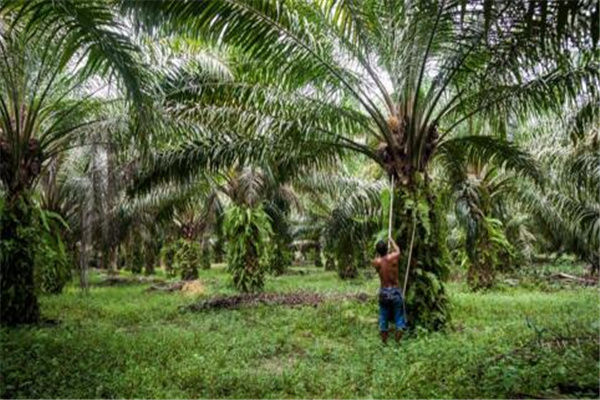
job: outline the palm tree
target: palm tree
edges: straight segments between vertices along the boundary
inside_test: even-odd
[[[186,182],[173,182],[166,184],[148,183],[147,169],[141,170],[131,190],[141,196],[133,203],[129,214],[133,216],[140,212],[135,203],[151,205],[155,203],[153,215],[161,214],[161,219],[167,215],[167,210],[171,209],[174,220],[180,229],[182,239],[177,243],[184,244],[189,254],[193,253],[191,242],[201,241],[203,251],[208,250],[210,233],[217,233],[222,229],[227,241],[228,257],[228,266],[233,278],[234,286],[243,291],[256,291],[262,288],[266,269],[265,263],[276,263],[276,270],[270,269],[274,274],[281,274],[292,260],[288,255],[290,242],[288,215],[296,201],[295,195],[289,186],[280,181],[282,177],[280,172],[275,173],[267,166],[262,167],[236,167],[220,173],[204,174]],[[194,261],[185,264],[195,267],[200,263],[199,256]],[[174,246],[175,253],[179,245]],[[278,234],[273,236],[272,230]],[[199,245],[196,254],[200,252]],[[151,193],[145,194],[148,189]],[[168,190],[175,191],[169,194]]]
[[[509,187],[512,177],[507,175],[490,165],[466,165],[461,174],[453,176],[453,188],[456,207],[456,214],[466,234],[465,248],[469,261],[467,280],[470,287],[474,290],[491,288],[495,282],[495,276],[500,266],[509,264],[513,254],[513,250],[504,232],[505,228],[500,218],[498,208],[502,207],[501,199]],[[456,162],[456,158],[451,161]]]
[[[532,156],[521,150],[515,145],[507,142],[503,144],[503,157],[492,156],[484,161],[479,156],[473,157],[472,150],[467,146],[447,145],[440,149],[436,172],[443,177],[443,182],[449,187],[450,195],[445,201],[455,205],[454,214],[465,233],[464,246],[468,260],[467,282],[473,290],[491,287],[494,283],[496,273],[502,264],[507,268],[514,257],[514,249],[506,237],[504,222],[509,222],[506,211],[508,200],[515,191],[515,186],[518,181],[530,180],[535,184],[539,184],[542,179],[539,167]],[[486,122],[473,119],[466,129],[470,131],[477,130],[485,132]],[[506,165],[510,171],[503,165],[506,158],[510,158],[512,162]],[[488,140],[485,136],[479,140]]]
[[[386,209],[381,198],[381,192],[385,190],[385,183],[380,181],[371,182],[358,178],[340,174],[341,168],[337,168],[335,175],[324,173],[314,174],[297,179],[295,186],[300,192],[305,194],[307,204],[303,207],[304,211],[303,220],[299,221],[300,228],[296,234],[322,241],[326,255],[336,263],[338,275],[343,280],[358,277],[358,268],[365,265],[365,255],[372,251],[375,236],[387,235],[387,228],[381,233],[382,228],[387,220]]]
[[[162,185],[147,193],[137,192],[130,189],[129,196],[122,196],[113,213],[113,218],[118,221],[121,240],[125,245],[123,250],[134,255],[142,250],[145,260],[140,257],[138,270],[145,264],[147,274],[151,274],[161,252],[166,271],[171,274],[179,273],[184,281],[198,278],[198,265],[210,269],[210,236],[217,225],[217,221],[222,211],[222,204],[213,186],[206,179],[201,181],[183,185]],[[130,261],[130,266],[135,266],[135,258]]]
[[[552,251],[566,251],[574,254],[589,264],[593,273],[597,273],[600,268],[600,200],[600,171],[598,167],[600,114],[598,99],[587,99],[572,111],[567,111],[562,122],[534,120],[534,125],[553,135],[540,137],[539,132],[528,133],[531,151],[536,152],[543,171],[547,177],[543,190],[537,190],[524,182],[520,187],[520,198],[523,210],[530,215],[536,229],[537,237],[546,238]]]
[[[3,324],[34,323],[40,318],[33,280],[33,255],[36,239],[31,193],[49,160],[76,144],[73,140],[101,121],[93,119],[93,111],[102,103],[94,98],[95,89],[86,84],[94,73],[120,76],[132,99],[142,104],[143,96],[141,89],[142,75],[135,58],[136,49],[125,34],[123,25],[112,8],[102,1],[80,2],[66,0],[51,2],[34,0],[29,2],[3,1],[0,5],[0,179],[6,199],[1,219],[2,255],[0,266],[1,315]]]
[[[446,275],[442,219],[435,195],[430,188],[428,172],[436,155],[449,146],[467,146],[474,157],[506,156],[505,143],[490,136],[457,136],[457,128],[475,117],[487,119],[493,135],[505,135],[508,116],[538,109],[555,110],[584,91],[595,91],[598,86],[598,54],[592,52],[596,45],[598,8],[594,2],[452,1],[382,1],[255,1],[237,0],[202,2],[124,1],[125,8],[144,26],[160,25],[172,30],[218,40],[241,52],[240,60],[251,67],[241,68],[234,81],[208,85],[189,85],[179,94],[186,94],[180,110],[204,121],[212,119],[244,129],[261,127],[255,141],[243,135],[212,138],[183,145],[180,150],[170,152],[154,176],[177,177],[186,165],[185,177],[207,166],[213,167],[249,157],[264,157],[266,151],[284,160],[314,152],[313,157],[337,154],[341,151],[361,153],[375,162],[396,182],[398,213],[394,218],[394,230],[406,248],[413,248],[407,310],[414,322],[431,329],[442,328],[448,317],[444,280]]]
[[[219,216],[223,211],[223,205],[216,192],[212,187],[208,187],[208,190],[199,196],[193,196],[188,199],[186,206],[177,208],[174,217],[174,221],[181,231],[181,238],[179,243],[188,248],[188,254],[193,257],[189,260],[185,257],[180,256],[178,247],[176,245],[174,265],[176,269],[180,269],[184,280],[197,278],[198,275],[197,268],[199,264],[203,269],[209,269],[211,266],[210,251],[210,235],[216,226]],[[182,269],[176,265],[184,263],[189,267]]]
[[[264,273],[267,269],[275,275],[283,273],[291,261],[290,249],[291,237],[289,231],[288,216],[296,201],[295,193],[285,182],[284,169],[275,169],[268,165],[261,167],[238,167],[223,175],[224,181],[217,189],[228,197],[230,204],[225,212],[224,229],[227,236],[228,255],[227,260],[229,269],[232,274],[234,285],[242,291],[256,291],[262,289],[264,282]],[[265,263],[271,264],[266,268]]]

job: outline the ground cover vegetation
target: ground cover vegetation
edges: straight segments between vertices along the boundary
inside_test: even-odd
[[[220,299],[239,297],[223,264],[198,273],[205,289],[201,295],[151,290],[148,282],[140,283],[134,275],[121,274],[133,282],[105,286],[106,274],[95,270],[90,274],[90,294],[82,298],[76,281],[68,285],[61,295],[41,297],[41,311],[51,321],[33,328],[2,328],[2,397],[7,398],[196,398],[209,397],[296,398],[300,397],[453,398],[594,398],[598,396],[598,354],[597,287],[550,278],[560,271],[576,275],[583,271],[583,266],[568,263],[536,265],[534,275],[501,275],[496,290],[472,292],[462,279],[447,285],[454,319],[444,333],[411,333],[401,343],[382,346],[376,331],[376,280],[363,278],[341,281],[335,272],[312,266],[295,266],[279,277],[266,277],[264,295],[287,294],[297,301],[284,304],[256,304],[232,307],[188,309]],[[316,306],[312,299],[299,298],[298,292],[324,298]]]

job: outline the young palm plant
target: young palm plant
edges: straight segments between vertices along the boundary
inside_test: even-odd
[[[181,238],[176,244],[174,265],[175,269],[181,272],[182,279],[186,280],[198,278],[198,273],[197,269],[199,265],[203,269],[210,269],[211,265],[210,246],[210,235],[216,224],[218,216],[222,211],[222,204],[216,192],[212,190],[200,196],[194,196],[189,199],[186,206],[178,209],[175,213],[174,218],[175,224],[179,227],[181,234]]]

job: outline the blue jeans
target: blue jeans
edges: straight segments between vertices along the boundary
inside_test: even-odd
[[[379,328],[381,332],[388,332],[388,323],[393,320],[397,330],[406,328],[403,311],[402,297],[399,288],[381,288],[379,296]]]

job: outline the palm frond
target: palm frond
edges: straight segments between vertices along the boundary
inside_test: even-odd
[[[83,68],[80,72],[89,75],[96,73],[114,73],[118,75],[133,100],[138,104],[147,103],[143,89],[147,79],[138,60],[138,48],[130,39],[129,30],[112,5],[106,2],[93,0],[83,2],[75,0],[60,0],[52,1],[38,0],[26,1],[11,0],[1,3],[0,14],[11,13],[17,16],[12,20],[13,27],[22,24],[30,39],[46,46],[59,43],[61,54],[61,62],[63,66],[72,61],[83,60]]]
[[[488,163],[497,165],[514,172],[522,174],[531,178],[538,182],[542,182],[542,176],[538,166],[533,157],[522,150],[515,144],[502,139],[488,136],[465,136],[448,140],[441,143],[438,149],[438,153],[441,158],[441,162],[449,168],[449,171],[455,171],[457,166],[462,167],[469,163],[482,164]]]

